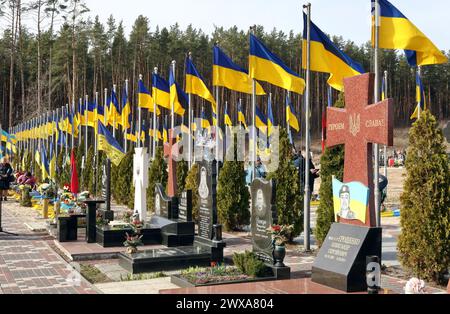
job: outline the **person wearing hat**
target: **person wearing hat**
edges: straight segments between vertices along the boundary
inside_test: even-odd
[[[10,188],[10,184],[12,180],[13,170],[7,158],[5,157],[1,160],[0,165],[0,198],[5,201],[7,201],[7,195],[8,191]]]
[[[350,189],[347,185],[343,185],[339,193],[341,212],[340,210],[339,216],[344,219],[351,220],[357,219],[355,214],[350,208],[350,200],[351,202],[350,195]]]

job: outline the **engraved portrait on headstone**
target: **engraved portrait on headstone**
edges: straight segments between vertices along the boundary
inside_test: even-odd
[[[198,189],[200,197],[203,199],[207,199],[209,195],[209,191],[207,183],[207,170],[204,166],[201,170],[200,182],[199,189]]]
[[[160,195],[158,194],[156,194],[155,199],[155,214],[158,216],[162,215],[161,214],[161,204]]]

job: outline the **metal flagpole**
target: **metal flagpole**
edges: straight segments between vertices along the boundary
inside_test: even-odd
[[[290,91],[287,91],[286,107],[285,107],[287,111],[288,107],[290,108],[290,95],[291,97]],[[287,129],[288,133],[292,139],[293,143],[294,141],[293,136],[291,132],[290,122],[288,122],[287,123]],[[290,119],[288,120],[290,121]],[[293,144],[295,144],[294,142]]]
[[[56,128],[57,135],[56,136],[58,139],[56,143],[55,144],[55,149],[56,159],[58,159],[58,155],[60,152],[58,145],[59,135],[60,135],[58,131],[59,127],[58,125]],[[59,122],[59,108],[57,108],[56,111],[56,119],[55,121],[57,125]]]
[[[138,109],[138,124],[137,128],[138,132],[137,143],[137,147],[140,148],[141,146],[141,141],[140,136],[142,128],[142,111],[141,104],[139,104]],[[139,74],[139,80],[142,81],[143,79],[143,75],[141,74]]]
[[[89,106],[88,104],[89,98],[87,94],[85,97],[85,155],[84,153],[85,158],[85,162],[87,161],[88,151],[88,134],[89,130],[88,127],[88,118]]]
[[[384,149],[384,170],[384,175],[387,179],[388,175],[388,160],[387,147],[385,144]],[[384,82],[385,80],[384,89],[385,89],[384,92],[386,98],[388,98],[388,72],[386,71],[384,71]]]
[[[116,136],[116,115],[114,115],[113,120],[113,137],[115,140]],[[116,96],[116,100],[117,99],[116,88],[117,90],[117,86],[115,83],[113,86],[113,91]],[[113,100],[111,97],[111,109],[112,107],[113,106],[114,106]],[[117,108],[115,108],[116,113],[117,112]]]
[[[380,101],[380,78],[379,55],[379,39],[380,17],[380,10],[379,1],[375,0],[375,39],[374,52],[375,80],[375,84],[374,102],[377,103]],[[379,145],[374,143],[374,158],[375,162],[374,169],[374,185],[375,183],[374,192],[375,205],[376,219],[376,226],[379,227],[381,226],[381,217],[380,206],[381,208],[379,185]]]
[[[81,114],[81,107],[83,103],[83,99],[81,97],[79,100],[79,105],[75,107],[74,106],[73,115],[73,123],[75,120],[75,115],[77,110],[80,115],[80,119],[78,129],[79,127],[78,142],[78,147],[81,148],[82,142],[82,131]],[[86,112],[85,113],[86,115]]]
[[[174,132],[175,126],[175,109],[174,107],[175,105],[173,101],[171,104],[171,115],[172,113],[171,120],[171,125],[172,133]],[[172,71],[174,79],[175,79],[176,69],[176,62],[177,61],[173,60],[171,66],[172,64]]]
[[[257,142],[256,125],[256,80],[252,78],[252,141],[253,139],[252,148],[252,156],[253,176],[252,181],[255,180],[256,176],[256,172],[257,150],[257,145],[256,140]],[[251,26],[250,30],[253,34],[256,28],[256,25],[252,27]]]
[[[311,31],[310,33],[311,15],[311,3],[306,4],[302,7],[307,9],[307,52],[306,77],[305,106],[305,132],[306,136],[305,143],[305,184],[304,207],[304,246],[306,252],[310,251],[311,247],[310,240],[310,198],[311,194],[309,182],[310,178],[310,108],[310,58],[311,58],[310,51],[310,39]]]
[[[95,94],[95,98],[96,114],[94,118],[94,137],[95,135],[94,142],[94,165],[95,163],[94,172],[94,196],[97,196],[97,178],[98,158],[98,142],[97,144],[98,138],[98,116],[99,98],[99,94],[97,91]]]
[[[421,105],[420,102],[416,105],[418,105],[418,119],[420,119],[422,111]],[[417,68],[417,72],[420,79],[422,79],[421,76],[421,66],[418,66]],[[423,95],[421,95],[420,100],[421,98],[421,102],[424,102]],[[421,90],[420,92],[422,93]]]
[[[188,105],[189,109],[188,116],[188,127],[189,131],[188,140],[188,157],[189,169],[191,169],[193,164],[192,157],[192,143],[193,139],[192,134],[192,120],[193,116],[192,111],[192,96],[190,92],[188,95]],[[188,52],[188,57],[191,61],[192,59],[192,52]]]
[[[153,92],[153,123],[154,127],[153,132],[153,139],[152,148],[153,146],[152,153],[153,153],[152,160],[154,161],[156,157],[156,151],[157,131],[155,125],[156,127],[157,113],[157,103],[156,96]],[[158,74],[158,69],[156,66],[154,69],[154,74]],[[139,138],[141,134],[138,134]]]
[[[73,99],[71,111],[72,117],[72,121],[71,125],[72,129],[71,140],[71,150],[73,150],[75,145],[74,139],[75,141],[74,135],[75,131],[74,126],[74,122],[75,116],[74,118],[75,112],[75,102]]]
[[[128,118],[130,117],[126,117],[127,121],[122,121],[124,125],[123,127],[124,131],[124,149],[127,154],[128,146],[127,148],[128,144],[127,138],[128,130],[126,127],[126,126],[128,122]],[[128,103],[130,103],[130,99],[128,95],[128,79],[126,79],[125,82],[125,90],[127,98]],[[126,102],[124,105],[126,106]],[[123,112],[123,107],[122,110]]]

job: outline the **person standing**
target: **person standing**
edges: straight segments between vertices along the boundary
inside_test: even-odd
[[[0,198],[1,198],[5,201],[7,201],[7,195],[8,191],[10,188],[10,182],[12,181],[13,171],[13,170],[7,158],[5,157],[1,160],[0,165]]]

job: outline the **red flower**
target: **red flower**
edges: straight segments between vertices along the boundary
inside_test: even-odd
[[[273,230],[276,232],[280,232],[281,231],[281,227],[279,226],[273,226]]]

